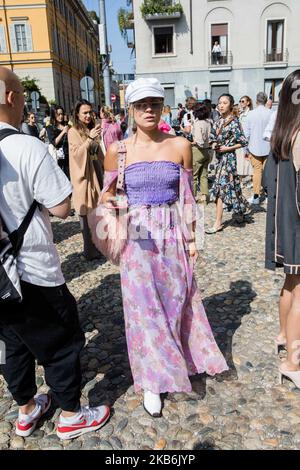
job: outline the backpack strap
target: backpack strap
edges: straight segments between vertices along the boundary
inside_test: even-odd
[[[119,141],[118,144],[118,176],[116,188],[118,190],[124,191],[124,179],[125,169],[126,159],[127,149],[124,141]]]
[[[232,116],[225,124],[224,120],[223,122],[219,128],[217,130],[217,135],[218,137],[221,133],[224,127],[228,126],[228,125],[236,119],[235,116]]]
[[[34,200],[27,213],[21,224],[18,229],[14,231],[10,234],[8,236],[9,239],[13,248],[15,256],[17,255],[21,248],[23,243],[24,237],[30,224],[33,217],[35,211],[39,204],[36,200]]]
[[[0,141],[1,141],[7,137],[11,135],[20,134],[20,132],[16,130],[8,128],[3,128],[5,129],[0,130]]]

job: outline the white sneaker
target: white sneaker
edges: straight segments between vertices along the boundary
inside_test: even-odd
[[[160,394],[156,394],[151,392],[152,391],[145,391],[144,394],[144,402],[143,404],[145,411],[153,417],[161,417],[161,411],[162,405],[161,401]]]
[[[15,431],[16,435],[24,437],[28,437],[33,433],[40,418],[49,410],[51,403],[51,397],[47,394],[39,394],[34,397],[34,402],[35,400],[36,405],[35,409],[29,414],[23,414],[19,411],[18,419],[16,423],[16,427]]]
[[[61,415],[60,416],[57,428],[57,436],[61,439],[70,439],[75,438],[89,432],[95,431],[102,427],[106,423],[110,416],[110,410],[108,406],[104,405],[104,406],[95,407],[91,408],[88,406],[82,406],[80,410],[76,415],[69,418],[66,418]]]
[[[252,197],[248,199],[249,204],[254,205],[259,205],[260,203],[259,197],[255,198],[254,197],[253,195]]]

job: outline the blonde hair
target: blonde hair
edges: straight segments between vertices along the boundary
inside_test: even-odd
[[[102,106],[100,110],[104,116],[105,119],[115,122],[116,120],[112,110],[109,106]]]
[[[167,114],[171,113],[171,107],[169,105],[165,105],[163,108],[163,114]]]
[[[252,100],[249,96],[245,95],[240,98],[242,99],[246,99],[248,102],[249,103],[248,106],[250,110],[253,110],[253,104]]]
[[[237,117],[239,117],[240,114],[238,105],[234,105],[232,109],[232,114]]]

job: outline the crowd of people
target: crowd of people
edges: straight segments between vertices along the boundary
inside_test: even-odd
[[[41,130],[37,125],[35,112],[25,113],[25,118],[20,127],[21,133],[36,137],[46,144],[49,153],[71,182],[73,187],[72,199],[73,207],[69,215],[74,215],[74,209],[79,217],[83,238],[84,247],[83,254],[88,261],[102,257],[92,243],[87,222],[87,212],[96,206],[103,184],[103,165],[105,152],[113,142],[122,140],[128,128],[126,116],[123,109],[117,117],[113,114],[112,109],[107,106],[100,107],[98,115],[94,110],[92,104],[85,100],[79,100],[76,104],[74,110],[69,116],[61,105],[57,105],[46,111]]]
[[[117,120],[108,107],[102,107],[98,117],[89,102],[81,100],[76,104],[72,118],[66,117],[63,107],[57,106],[45,120],[45,132],[37,133],[34,114],[20,127],[24,104],[23,90],[19,78],[6,68],[0,67],[0,125],[1,152],[0,191],[1,239],[17,230],[35,200],[38,204],[16,258],[21,282],[22,302],[17,304],[1,297],[0,340],[6,344],[6,363],[2,365],[2,373],[13,396],[20,408],[15,431],[19,436],[29,436],[50,406],[52,397],[62,410],[57,427],[57,434],[62,439],[69,439],[100,428],[109,420],[110,410],[105,404],[93,408],[80,405],[81,372],[79,356],[85,341],[79,322],[76,303],[65,282],[52,235],[49,213],[64,220],[70,214],[71,198],[82,228],[85,256],[89,260],[100,256],[99,230],[95,223],[98,208],[105,207],[120,222],[120,193],[126,204],[126,239],[120,248],[119,262],[128,353],[136,392],[143,391],[144,410],[156,419],[163,414],[162,392],[191,392],[190,376],[203,373],[213,376],[227,370],[228,366],[215,340],[208,321],[194,274],[194,266],[203,243],[205,202],[215,202],[216,222],[205,233],[213,234],[223,229],[223,210],[231,211],[235,220],[240,224],[251,205],[260,204],[268,196],[266,248],[266,268],[283,267],[287,277],[279,301],[280,332],[275,341],[276,347],[287,347],[288,359],[280,365],[280,374],[289,378],[300,388],[299,356],[295,352],[300,340],[300,262],[297,241],[299,228],[300,104],[294,97],[294,84],[300,81],[300,70],[292,73],[284,82],[276,118],[267,105],[268,98],[263,92],[257,93],[255,110],[250,97],[243,95],[237,107],[231,94],[223,94],[215,107],[209,100],[199,103],[191,96],[185,106],[179,105],[177,118],[182,136],[176,135],[169,107],[164,104],[164,89],[156,79],[139,79],[127,86],[126,97],[132,126],[124,114]],[[44,367],[46,382],[52,393],[36,395],[35,360]],[[249,201],[244,198],[242,186],[250,183],[253,173],[253,195]],[[208,168],[212,161],[214,171],[213,183],[209,189]],[[41,139],[48,140],[47,147]]]

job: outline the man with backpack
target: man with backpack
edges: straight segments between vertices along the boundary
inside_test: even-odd
[[[79,355],[85,343],[84,335],[79,323],[76,301],[67,288],[61,269],[58,254],[54,244],[49,216],[49,212],[55,216],[64,219],[70,214],[70,204],[71,184],[49,154],[44,144],[31,136],[23,135],[18,132],[24,106],[24,91],[18,77],[8,69],[0,66],[0,215],[3,227],[2,238],[5,233],[20,235],[21,228],[23,243],[18,247],[17,270],[19,274],[22,299],[20,303],[9,300],[10,292],[0,298],[0,342],[6,346],[6,363],[1,366],[1,370],[13,397],[19,406],[19,414],[16,424],[16,434],[26,437],[33,433],[39,419],[49,410],[52,396],[62,410],[57,427],[57,435],[63,439],[69,439],[100,428],[108,420],[110,412],[107,406],[92,408],[80,406],[80,397],[81,375]],[[51,393],[36,395],[35,360],[44,367],[45,379]],[[0,282],[6,277],[1,275]],[[28,227],[24,228],[24,219]]]

